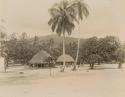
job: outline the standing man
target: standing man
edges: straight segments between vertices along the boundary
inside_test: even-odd
[[[0,57],[0,72],[1,72],[5,71],[6,72],[5,60],[5,58],[1,56]]]

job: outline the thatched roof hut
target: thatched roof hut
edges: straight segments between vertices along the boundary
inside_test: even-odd
[[[47,61],[50,56],[51,58],[50,53],[49,55],[46,51],[42,50],[35,55],[33,57],[29,62],[31,64],[35,64],[48,63],[48,61]]]
[[[66,54],[65,57],[65,62],[67,63],[71,63],[72,62],[73,64],[74,60],[70,55]],[[57,62],[58,62],[62,63],[63,61],[63,55],[62,55],[58,57]]]

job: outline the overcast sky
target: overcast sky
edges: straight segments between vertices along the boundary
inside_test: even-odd
[[[52,6],[55,2],[59,2],[61,0],[0,0],[1,1],[0,12],[1,18],[5,19],[5,21],[4,25],[6,25],[6,27],[9,33],[16,32],[26,32],[29,34],[27,35],[34,36],[36,32],[37,35],[44,35],[53,34],[50,28],[47,23],[49,19],[49,16],[48,9],[52,7]],[[94,36],[98,36],[100,37],[108,35],[115,35],[119,37],[123,41],[125,41],[125,37],[124,39],[125,33],[125,0],[84,0],[87,4],[89,7],[90,14],[88,18],[83,20],[76,28],[72,33],[72,35],[70,36],[77,37],[81,37],[86,38]]]

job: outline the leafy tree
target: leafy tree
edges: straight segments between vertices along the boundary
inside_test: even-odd
[[[99,41],[98,48],[98,54],[104,58],[102,59],[106,62],[113,62],[111,61],[115,60],[115,55],[114,54],[119,47],[120,49],[120,44],[121,44],[118,38],[113,36],[106,36],[105,38],[101,38]]]
[[[93,37],[86,40],[86,41],[82,46],[81,51],[82,55],[81,55],[83,59],[84,62],[86,62],[86,58],[89,58],[87,57],[93,54],[98,54],[98,38],[97,37]]]
[[[106,36],[108,37],[100,38],[100,39],[96,37],[93,37],[86,40],[86,41],[82,46],[81,53],[82,53],[81,57],[82,55],[83,60],[85,63],[89,63],[90,64],[91,62],[91,68],[93,68],[93,65],[96,63],[101,64],[99,63],[105,62],[107,63],[115,61],[118,57],[117,55],[119,55],[114,53],[120,48],[120,44],[121,44],[117,37],[111,36]],[[120,53],[119,57],[121,55]]]
[[[25,42],[25,43],[20,42],[20,44],[19,42],[16,46],[16,52],[15,50],[16,56],[16,60],[17,62],[21,62],[23,64],[27,64],[29,60],[33,57],[32,49],[32,45],[29,44]]]
[[[31,51],[33,51],[32,44],[30,44],[28,40],[27,35],[26,33],[22,33],[22,36],[21,34],[19,41],[17,38],[14,32],[12,35],[11,33],[11,37],[7,44],[8,52],[9,61],[10,60],[12,60],[18,63],[20,63],[24,64],[28,62],[32,57],[33,56],[33,52]]]
[[[18,42],[16,46],[16,57],[21,63],[25,64],[32,58],[33,54],[32,50],[32,46],[33,45],[29,44],[27,34],[26,32],[23,32],[21,36],[20,35],[20,40]]]
[[[14,52],[17,50],[15,50],[17,43],[17,38],[15,33],[13,33],[10,35],[10,39],[7,43],[8,53],[8,57],[9,59],[7,60],[15,60],[16,53]]]
[[[92,54],[90,55],[86,58],[86,62],[90,64],[90,68],[93,69],[94,69],[94,67],[95,63],[99,63],[102,59],[102,57],[97,54]]]
[[[116,54],[116,60],[118,63],[118,67],[119,69],[122,68],[122,63],[124,62],[125,58],[125,53],[122,48],[121,48],[117,49],[117,50],[115,54]]]

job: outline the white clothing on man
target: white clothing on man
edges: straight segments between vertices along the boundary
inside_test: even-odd
[[[5,64],[4,57],[0,57],[0,71],[4,71],[4,66]]]

